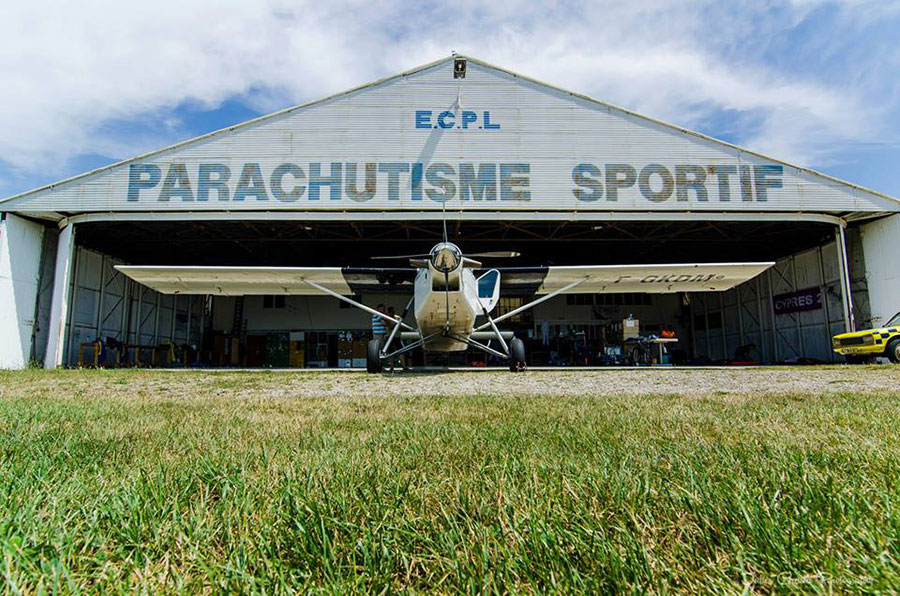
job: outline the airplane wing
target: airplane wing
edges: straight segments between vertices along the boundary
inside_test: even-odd
[[[524,293],[542,294],[561,293],[567,294],[582,293],[658,293],[724,291],[755,277],[772,266],[773,262],[754,263],[663,264],[647,265],[556,266],[529,268],[497,268],[501,273],[501,288]]]
[[[184,266],[142,266],[120,265],[116,269],[137,282],[165,294],[257,295],[276,294],[307,295],[323,295],[329,293],[313,286],[308,281],[339,295],[354,295],[367,291],[391,292],[396,291],[411,292],[416,269],[408,268],[352,268],[330,267],[248,267]]]

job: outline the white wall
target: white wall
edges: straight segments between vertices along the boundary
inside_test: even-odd
[[[23,368],[28,365],[31,357],[37,298],[39,288],[44,226],[8,213],[0,224],[0,339],[0,368]]]
[[[428,198],[435,188],[426,174],[423,196],[413,190],[413,164],[421,164],[433,173],[455,171],[445,179],[457,182],[445,187],[451,209],[523,210],[748,212],[769,211],[839,212],[854,211],[897,211],[897,204],[884,197],[714,141],[561,90],[548,87],[470,60],[465,79],[455,79],[451,58],[342,95],[181,144],[132,163],[127,162],[18,197],[3,207],[35,211],[226,211],[443,209],[444,200]],[[397,191],[392,193],[385,170],[375,172],[371,193],[352,192],[347,184],[363,188],[365,164],[403,163]],[[503,163],[526,165],[529,192],[504,193]],[[706,171],[714,164],[721,175],[698,175],[695,192],[677,183],[677,170],[686,165]],[[476,200],[460,190],[474,179],[462,165],[478,164],[488,191]],[[611,193],[605,178],[615,176],[614,164],[626,164],[631,182]],[[260,175],[257,193],[238,194],[240,178]],[[213,168],[214,178],[225,177],[213,191],[200,181],[200,167]],[[638,182],[640,171],[657,172],[653,177],[666,191],[654,191]],[[312,180],[330,176],[335,162],[333,186],[314,194]],[[439,112],[453,110],[452,122],[437,121]],[[425,123],[416,118],[420,110],[430,111]],[[476,119],[469,127],[462,125],[467,113]],[[176,193],[166,179],[182,181]],[[582,179],[576,189],[573,174]]]
[[[893,215],[861,226],[862,243],[865,256],[865,267],[868,286],[872,324],[877,325],[884,323],[892,316],[900,310],[900,259],[898,259],[898,241],[900,241],[900,215]]]

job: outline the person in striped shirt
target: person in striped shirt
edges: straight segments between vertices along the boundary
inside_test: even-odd
[[[383,318],[372,314],[371,323],[373,338],[384,341],[387,335],[387,327]],[[385,304],[377,304],[376,310],[381,313],[385,313]]]

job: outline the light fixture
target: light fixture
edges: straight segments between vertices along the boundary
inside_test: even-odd
[[[454,59],[454,69],[453,73],[454,79],[464,79],[466,76],[466,71],[467,67],[465,59]]]

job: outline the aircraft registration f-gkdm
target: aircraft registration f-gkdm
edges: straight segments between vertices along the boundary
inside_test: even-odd
[[[445,227],[444,240],[434,246],[428,254],[374,258],[409,259],[410,268],[139,266],[116,266],[118,270],[139,283],[165,294],[234,295],[330,295],[384,320],[392,329],[386,340],[369,340],[367,355],[367,372],[380,372],[385,361],[418,348],[431,352],[456,352],[472,347],[505,360],[511,371],[524,371],[526,362],[524,341],[497,327],[502,322],[560,294],[645,292],[652,293],[724,291],[754,277],[772,266],[773,262],[689,264],[570,266],[491,268],[475,276],[484,267],[474,258],[493,258],[518,256],[515,252],[489,252],[464,256],[459,247],[447,240]],[[402,316],[393,318],[351,298],[365,291],[378,291],[386,288],[411,290],[412,296]],[[532,294],[536,297],[527,304],[496,317],[491,315],[504,288]],[[405,321],[411,308],[415,325]]]

